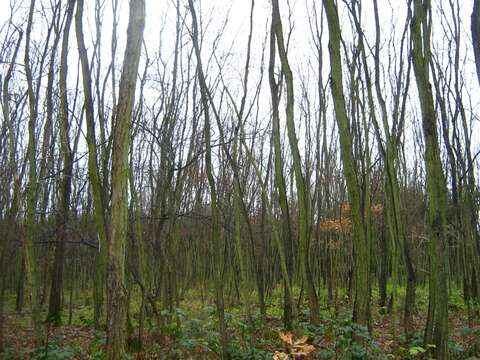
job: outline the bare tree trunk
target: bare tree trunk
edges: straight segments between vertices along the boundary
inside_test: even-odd
[[[282,233],[282,237],[287,269],[290,279],[293,279],[294,260],[293,245],[293,235],[291,227],[291,222],[286,190],[286,185],[283,168],[284,164],[282,152],[279,116],[279,85],[275,80],[275,67],[276,47],[274,23],[272,21],[270,33],[270,54],[268,71],[272,106],[272,138],[274,158],[274,181],[281,213]],[[284,278],[284,299],[283,316],[284,326],[288,329],[292,328],[295,320],[294,311],[293,294],[288,294],[288,286]]]
[[[85,102],[85,113],[87,129],[87,134],[86,138],[88,149],[88,174],[90,181],[91,189],[93,196],[95,223],[99,241],[99,248],[95,258],[94,297],[94,320],[96,328],[99,328],[104,296],[103,297],[106,272],[107,260],[108,236],[106,216],[106,202],[104,198],[98,164],[98,154],[96,142],[94,112],[92,92],[92,81],[83,32],[83,12],[84,0],[78,0],[75,18],[77,43],[82,70],[83,85]]]
[[[428,216],[430,231],[430,263],[429,286],[429,306],[424,340],[426,344],[435,343],[434,353],[436,357],[443,360],[449,358],[448,345],[448,317],[447,262],[447,242],[446,238],[447,228],[446,212],[447,202],[447,189],[442,166],[436,120],[436,115],[432,89],[429,78],[429,70],[430,62],[431,6],[429,0],[414,0],[414,9],[411,27],[411,32],[413,43],[412,56],[414,72],[416,77],[422,115],[422,122],[425,145],[425,160],[428,203]]]
[[[29,172],[27,192],[27,217],[25,222],[24,235],[24,249],[26,276],[30,293],[32,324],[33,322],[35,344],[38,346],[43,342],[43,336],[41,326],[41,311],[37,260],[35,256],[34,245],[34,239],[36,216],[37,193],[36,152],[36,137],[37,107],[35,97],[30,60],[30,41],[33,19],[33,14],[35,6],[35,0],[31,0],[26,32],[26,42],[24,63],[28,87],[29,112],[28,131],[28,145],[27,154],[29,166]]]
[[[48,314],[47,318],[54,324],[61,324],[61,310],[62,306],[61,301],[63,286],[63,275],[65,251],[65,241],[67,241],[67,226],[69,218],[69,213],[72,183],[73,167],[73,155],[69,138],[69,121],[67,91],[67,76],[68,42],[73,15],[75,0],[70,0],[68,3],[66,20],[63,34],[60,69],[60,114],[59,118],[60,128],[60,144],[63,161],[63,176],[61,180],[60,191],[61,195],[58,219],[59,232],[58,241],[55,247],[54,261],[54,265],[52,273],[52,282]]]
[[[339,129],[341,153],[344,174],[351,206],[352,224],[352,234],[355,252],[354,267],[354,298],[353,321],[363,325],[368,325],[370,318],[370,290],[369,277],[370,261],[368,240],[366,234],[364,220],[362,214],[362,208],[356,167],[354,162],[351,135],[344,97],[340,48],[341,32],[338,15],[338,10],[333,0],[324,0],[323,2],[328,23],[329,33],[329,46],[331,70],[330,82],[337,122]]]
[[[211,143],[209,105],[208,88],[203,70],[198,35],[198,24],[195,10],[193,0],[189,0],[189,7],[192,18],[193,27],[192,36],[193,44],[197,61],[197,73],[200,85],[201,98],[204,116],[205,159],[205,169],[210,191],[211,220],[212,224],[211,227],[212,241],[214,254],[213,265],[215,288],[215,299],[219,321],[220,343],[222,348],[221,359],[230,359],[228,348],[228,338],[224,310],[223,260],[223,249],[224,247],[220,232],[220,215],[217,202],[217,193],[215,181],[212,169],[212,160]]]
[[[318,324],[320,320],[318,299],[313,277],[310,267],[308,247],[309,241],[309,196],[302,168],[302,164],[295,127],[294,110],[294,96],[293,75],[289,63],[283,35],[282,23],[281,21],[278,0],[272,0],[272,28],[275,32],[275,36],[277,41],[282,70],[285,76],[287,88],[287,106],[286,110],[287,124],[287,131],[290,148],[292,155],[298,205],[298,217],[299,259],[302,278],[305,283],[310,311],[310,322],[313,324]]]
[[[112,360],[122,359],[126,357],[125,348],[125,331],[127,312],[127,291],[125,281],[125,250],[127,241],[128,219],[128,189],[129,167],[128,154],[130,146],[131,128],[135,95],[135,91],[145,23],[145,0],[130,1],[129,22],[127,32],[127,42],[120,81],[119,100],[116,107],[113,134],[112,165],[112,198],[111,221],[111,233],[108,251],[108,293],[107,354],[107,359]]]

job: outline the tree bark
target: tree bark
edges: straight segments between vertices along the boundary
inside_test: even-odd
[[[414,9],[411,27],[411,34],[413,43],[412,54],[413,66],[417,84],[422,116],[422,123],[425,146],[426,183],[428,200],[428,219],[430,231],[430,263],[429,286],[429,306],[424,340],[426,344],[435,343],[434,353],[436,357],[443,360],[449,358],[448,347],[448,305],[447,272],[448,263],[447,258],[447,241],[446,236],[447,230],[446,209],[448,192],[442,166],[438,136],[435,108],[431,85],[429,80],[431,19],[431,6],[429,0],[413,0]]]
[[[54,265],[52,273],[52,282],[47,319],[55,324],[61,324],[61,310],[62,306],[61,301],[63,286],[63,274],[65,251],[65,242],[67,239],[67,226],[69,218],[69,212],[71,193],[73,169],[73,155],[69,139],[68,101],[67,97],[68,45],[71,23],[72,23],[75,0],[70,0],[68,3],[66,20],[63,35],[61,55],[59,87],[60,85],[60,114],[59,118],[60,134],[60,145],[63,164],[63,171],[60,188],[60,206],[58,218],[58,242],[55,247],[54,260]]]
[[[29,167],[29,172],[27,190],[27,215],[24,228],[24,240],[23,247],[27,282],[30,293],[31,309],[31,315],[34,332],[34,337],[35,343],[38,347],[43,341],[43,336],[41,326],[41,309],[37,260],[35,256],[34,245],[34,238],[36,218],[37,191],[36,152],[36,137],[37,107],[33,84],[32,74],[30,60],[30,40],[33,21],[33,14],[35,6],[35,0],[31,0],[28,19],[27,23],[25,53],[24,60],[28,89],[27,89],[29,105],[28,138],[28,142],[27,155]]]
[[[334,104],[336,119],[339,128],[341,155],[344,175],[346,180],[348,195],[351,205],[352,227],[352,234],[355,252],[354,265],[354,301],[353,318],[354,322],[368,326],[370,318],[370,281],[369,276],[370,265],[369,246],[367,241],[362,211],[359,187],[357,180],[356,169],[353,153],[352,140],[346,108],[343,88],[342,63],[340,51],[340,43],[341,33],[338,15],[338,10],[333,0],[324,0],[323,3],[326,13],[329,31],[329,47],[331,71],[330,83]]]
[[[293,238],[289,208],[286,190],[286,185],[283,168],[284,160],[283,162],[279,116],[279,86],[275,79],[275,67],[276,47],[274,23],[272,21],[270,33],[270,54],[268,71],[272,106],[272,138],[274,158],[274,182],[281,213],[281,223],[282,237],[287,269],[290,279],[293,279],[294,258],[293,245]],[[288,286],[284,278],[284,295],[283,318],[285,328],[291,329],[295,320],[292,297],[288,292]]]
[[[297,193],[298,209],[298,219],[299,259],[302,278],[305,283],[310,311],[310,322],[315,325],[319,323],[320,319],[318,298],[312,273],[310,267],[308,246],[310,233],[309,228],[309,196],[305,182],[305,178],[302,169],[302,164],[295,127],[294,112],[294,96],[293,75],[289,63],[283,35],[283,32],[279,9],[278,0],[272,0],[272,28],[275,32],[281,63],[282,70],[285,77],[287,88],[286,120],[287,124],[287,131],[292,158]]]
[[[220,342],[222,349],[221,355],[222,359],[230,359],[228,348],[228,340],[224,310],[224,304],[223,265],[223,251],[224,245],[221,238],[220,229],[220,215],[217,203],[217,191],[212,166],[211,138],[210,129],[211,125],[210,121],[208,88],[203,69],[199,44],[198,27],[198,23],[193,0],[188,0],[189,7],[192,18],[192,37],[194,49],[197,61],[197,74],[200,86],[202,107],[203,107],[204,121],[205,155],[205,170],[210,190],[211,224],[211,234],[214,254],[213,265],[215,288],[215,299],[219,321]]]
[[[83,33],[83,12],[84,0],[78,0],[75,18],[78,49],[82,69],[82,73],[85,107],[85,112],[87,132],[86,138],[88,150],[88,174],[93,197],[94,215],[99,244],[99,249],[95,257],[95,266],[94,289],[93,293],[94,297],[94,320],[96,329],[100,327],[100,321],[103,304],[104,283],[105,283],[107,260],[108,236],[106,216],[106,202],[104,198],[98,164],[98,154],[96,142],[94,112],[92,92],[92,81],[86,46]]]
[[[116,107],[113,134],[112,163],[112,197],[111,220],[111,232],[108,250],[108,292],[107,359],[112,360],[122,359],[126,357],[125,348],[125,331],[127,312],[127,291],[125,281],[125,249],[127,240],[128,220],[128,189],[129,167],[128,154],[130,145],[132,117],[135,100],[135,91],[145,23],[145,0],[130,1],[129,22],[127,32],[127,41],[120,81],[118,103]]]

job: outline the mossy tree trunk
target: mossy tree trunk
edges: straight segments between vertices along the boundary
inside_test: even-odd
[[[413,66],[417,84],[422,117],[422,123],[425,146],[426,183],[428,202],[428,219],[430,230],[430,263],[429,286],[429,306],[424,340],[426,344],[435,344],[434,353],[438,359],[448,359],[448,300],[447,277],[448,266],[447,255],[447,241],[446,237],[447,227],[446,213],[447,199],[447,192],[446,182],[442,167],[434,101],[429,76],[429,70],[431,55],[430,50],[431,20],[431,5],[429,0],[414,0],[413,18],[411,24],[411,33],[413,45],[412,52]]]
[[[98,163],[98,152],[96,142],[95,120],[92,89],[92,80],[88,56],[83,33],[83,14],[84,0],[77,0],[77,5],[75,17],[77,45],[81,64],[83,85],[85,114],[86,122],[86,139],[88,150],[88,174],[93,198],[94,216],[98,238],[99,249],[95,256],[95,268],[93,296],[94,298],[94,320],[96,328],[100,328],[101,315],[103,304],[106,273],[107,259],[108,236],[106,214],[106,201],[104,197]]]
[[[221,351],[221,359],[230,359],[228,348],[228,340],[224,309],[223,258],[224,245],[221,238],[220,227],[220,215],[217,200],[217,192],[212,165],[211,136],[211,126],[209,108],[209,90],[203,70],[199,42],[198,22],[193,0],[188,0],[189,8],[192,18],[192,37],[195,54],[197,62],[197,74],[199,82],[201,95],[201,101],[203,109],[204,121],[205,157],[205,170],[210,192],[211,222],[211,235],[214,255],[213,262],[213,272],[215,288],[215,301],[219,323],[219,327]]]
[[[125,347],[126,338],[127,296],[125,277],[125,250],[127,241],[128,219],[128,180],[130,171],[128,154],[130,146],[131,130],[137,76],[138,72],[145,21],[145,2],[142,0],[130,1],[129,20],[127,31],[127,40],[120,82],[118,102],[115,109],[114,118],[112,160],[112,186],[111,231],[108,249],[108,279],[107,284],[108,294],[107,317],[107,359],[114,360],[126,358]]]
[[[354,298],[353,321],[363,325],[368,325],[370,318],[370,274],[370,249],[368,244],[362,210],[359,185],[357,179],[357,171],[353,155],[352,137],[345,103],[343,86],[342,63],[340,51],[341,32],[338,15],[338,10],[333,0],[324,0],[323,4],[325,9],[329,31],[329,48],[331,72],[330,82],[337,124],[338,124],[341,155],[349,199],[351,206],[352,228],[352,234],[355,253],[354,264]]]
[[[279,111],[279,86],[275,79],[275,66],[276,48],[274,22],[272,21],[270,33],[270,54],[268,72],[272,106],[272,137],[274,161],[274,182],[281,213],[281,230],[287,270],[291,280],[293,277],[294,259],[293,244],[293,238],[289,208],[286,190],[286,184],[284,175],[282,150],[280,130]],[[291,329],[295,320],[293,299],[293,294],[288,294],[288,286],[284,278],[284,296],[283,317],[284,325],[287,329]]]
[[[307,294],[310,312],[310,322],[313,324],[318,324],[320,320],[318,298],[309,259],[309,204],[310,200],[302,168],[302,163],[295,126],[294,111],[294,105],[295,107],[293,76],[289,63],[284,39],[279,7],[278,0],[272,0],[272,27],[277,42],[282,71],[285,77],[287,92],[286,115],[287,133],[292,157],[297,195],[298,207],[298,223],[299,259],[301,275],[306,287]]]
[[[70,145],[69,134],[69,120],[67,90],[68,54],[68,48],[70,29],[72,23],[75,0],[68,0],[67,12],[62,42],[59,85],[60,89],[60,112],[59,116],[60,138],[60,144],[63,167],[60,188],[60,204],[58,218],[58,239],[55,248],[54,259],[54,263],[52,271],[52,283],[49,302],[49,307],[47,319],[55,324],[61,324],[61,310],[62,306],[61,302],[63,286],[63,274],[65,251],[65,241],[67,241],[67,232],[72,184],[73,166],[73,153]]]
[[[33,14],[35,7],[35,0],[31,0],[26,31],[26,40],[24,62],[28,88],[27,89],[29,108],[27,157],[29,166],[27,192],[27,211],[24,229],[24,241],[23,246],[27,284],[30,293],[31,309],[31,315],[33,326],[35,344],[38,346],[43,342],[43,336],[41,326],[41,311],[38,270],[34,247],[34,239],[36,219],[37,189],[36,137],[37,107],[32,75],[30,60],[30,43],[33,20]]]

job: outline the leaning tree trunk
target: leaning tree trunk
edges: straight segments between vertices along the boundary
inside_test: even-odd
[[[314,283],[313,275],[310,267],[308,249],[309,237],[309,205],[308,192],[304,175],[302,169],[302,164],[295,127],[294,114],[294,94],[293,77],[287,55],[283,34],[282,24],[279,9],[278,0],[272,0],[272,28],[275,32],[281,63],[282,70],[285,76],[287,88],[286,120],[287,126],[287,132],[290,148],[292,154],[293,168],[297,193],[298,209],[298,219],[299,259],[302,278],[305,283],[310,311],[310,322],[315,325],[319,323],[320,319],[318,298]]]
[[[275,79],[275,59],[276,53],[275,36],[275,32],[272,21],[270,39],[270,55],[268,71],[272,105],[272,138],[274,157],[274,182],[280,208],[281,212],[282,236],[287,269],[290,280],[293,276],[294,261],[293,244],[290,215],[286,189],[286,185],[283,168],[284,160],[283,162],[279,118],[279,87]],[[288,284],[284,278],[284,302],[283,317],[285,328],[290,329],[293,327],[293,322],[296,321],[294,314],[294,305],[291,294],[288,294]]]
[[[192,18],[192,37],[194,49],[197,61],[197,75],[199,80],[204,117],[205,158],[205,170],[210,190],[211,210],[212,214],[211,219],[211,233],[214,256],[213,261],[216,305],[219,321],[220,342],[222,349],[221,355],[222,359],[230,359],[228,348],[228,339],[225,319],[224,306],[224,289],[222,273],[223,259],[223,245],[221,240],[220,227],[220,214],[217,202],[217,191],[212,166],[212,161],[209,106],[208,88],[203,70],[199,43],[198,24],[195,9],[193,4],[193,0],[188,1],[190,11]]]
[[[103,306],[103,297],[107,256],[108,237],[107,226],[105,215],[106,202],[104,198],[100,176],[98,162],[98,154],[96,142],[93,99],[91,85],[92,87],[92,81],[86,46],[83,33],[83,10],[84,0],[78,0],[75,18],[77,43],[80,61],[81,63],[85,106],[86,130],[86,139],[88,150],[88,174],[93,198],[94,210],[94,216],[99,242],[99,250],[95,258],[94,298],[94,320],[96,329],[100,327],[101,310]]]
[[[353,152],[351,133],[349,126],[349,120],[347,114],[343,88],[342,63],[340,51],[340,42],[341,32],[340,28],[337,8],[333,0],[324,0],[323,2],[326,13],[329,31],[329,47],[331,70],[331,88],[334,104],[334,109],[339,130],[341,154],[348,193],[351,206],[352,224],[352,234],[355,251],[354,267],[355,271],[353,320],[357,323],[364,325],[368,325],[370,316],[370,295],[369,272],[370,264],[369,247],[367,240],[362,212],[360,193],[356,175],[356,170]]]

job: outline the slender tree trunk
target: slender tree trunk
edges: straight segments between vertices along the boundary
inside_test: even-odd
[[[60,193],[61,194],[58,224],[59,228],[58,243],[55,247],[54,260],[54,265],[52,273],[52,283],[48,314],[48,318],[53,324],[61,324],[61,310],[62,306],[61,302],[63,286],[63,277],[65,250],[65,242],[67,239],[67,227],[69,216],[73,169],[73,155],[70,144],[69,137],[69,121],[67,91],[67,78],[68,42],[73,15],[75,0],[69,0],[67,10],[67,14],[63,36],[61,55],[60,72],[60,114],[59,118],[60,130],[60,144],[63,161],[63,170]]]
[[[282,24],[279,9],[278,0],[272,0],[272,28],[275,32],[281,63],[283,74],[284,72],[287,88],[287,106],[286,110],[287,120],[287,131],[290,148],[292,155],[298,205],[298,218],[299,256],[300,268],[302,272],[302,278],[305,283],[310,311],[310,322],[313,324],[318,324],[320,320],[318,299],[312,272],[310,268],[308,245],[309,243],[309,196],[305,182],[306,181],[302,170],[302,164],[295,127],[294,112],[294,96],[293,75],[288,60],[283,34]]]
[[[329,47],[331,70],[330,84],[333,98],[337,124],[339,128],[341,154],[348,193],[351,206],[352,226],[352,234],[355,252],[354,265],[354,300],[353,319],[357,324],[368,325],[370,318],[370,294],[369,273],[370,265],[369,246],[367,241],[362,211],[359,187],[356,174],[357,170],[354,162],[350,127],[346,109],[343,87],[342,64],[340,49],[341,32],[338,15],[338,10],[333,0],[324,0],[323,3],[326,13],[329,31]]]
[[[286,190],[286,185],[283,168],[284,164],[282,151],[279,116],[279,86],[275,80],[275,66],[276,48],[274,24],[272,20],[270,36],[270,55],[268,72],[272,105],[272,141],[274,149],[274,181],[281,213],[282,233],[283,246],[285,253],[286,263],[289,279],[293,278],[294,259],[293,246],[293,238],[289,208]],[[284,304],[283,315],[284,325],[287,329],[291,329],[295,320],[293,308],[295,304],[290,301],[290,296],[287,289],[288,285],[284,278]]]
[[[37,261],[34,249],[34,240],[36,217],[37,191],[36,154],[36,136],[37,108],[33,84],[30,60],[30,38],[33,21],[33,14],[35,6],[35,0],[31,0],[26,32],[25,63],[25,71],[28,87],[29,112],[28,131],[28,144],[27,153],[29,168],[29,173],[27,191],[27,212],[24,230],[24,249],[26,276],[30,293],[31,309],[31,315],[34,331],[34,336],[35,344],[38,346],[43,342],[43,336],[41,326],[41,310]]]
[[[129,167],[128,154],[130,146],[131,128],[135,95],[135,90],[145,23],[145,0],[130,1],[129,22],[127,32],[127,42],[120,81],[119,96],[119,101],[116,107],[113,134],[112,165],[112,198],[111,221],[111,233],[108,251],[108,288],[107,359],[112,360],[122,359],[126,357],[125,348],[125,331],[127,312],[127,292],[125,280],[125,250],[127,241],[128,219],[128,189]]]
[[[7,242],[13,240],[11,235],[16,231],[18,224],[18,217],[21,206],[21,177],[18,173],[18,165],[15,152],[17,139],[15,133],[15,127],[10,115],[9,90],[9,83],[13,73],[14,67],[23,36],[23,32],[21,30],[9,65],[2,84],[2,110],[4,121],[8,130],[8,135],[9,165],[13,184],[13,191],[10,208],[7,213],[7,217],[10,228],[6,231],[8,235],[4,238]],[[24,266],[24,253],[23,248],[19,255],[20,261],[19,267],[20,269],[18,279],[15,309],[18,313],[23,309],[25,269]]]
[[[20,264],[18,264],[20,272],[19,273],[18,280],[16,288],[16,294],[15,311],[20,312],[23,310],[24,303],[25,289],[24,291],[25,281],[25,263],[24,252],[22,248],[19,256],[20,258],[19,260]]]
[[[201,98],[204,116],[205,159],[205,169],[210,191],[211,223],[211,233],[214,252],[213,266],[215,287],[215,294],[217,310],[219,321],[220,344],[222,348],[221,359],[229,359],[230,357],[228,350],[228,340],[224,310],[224,302],[223,267],[223,250],[224,246],[221,238],[220,229],[220,216],[217,201],[217,192],[212,167],[212,160],[211,143],[209,105],[208,88],[203,70],[198,36],[198,24],[195,10],[193,0],[189,0],[189,7],[192,18],[192,37],[197,63],[197,74],[200,85]]]
[[[98,164],[98,154],[96,142],[94,112],[92,92],[92,81],[83,32],[83,12],[84,0],[78,0],[75,18],[77,43],[82,70],[83,86],[85,102],[85,110],[87,133],[86,139],[88,150],[88,174],[93,195],[94,215],[99,242],[99,250],[95,256],[94,295],[94,320],[96,328],[100,328],[100,322],[104,296],[104,287],[106,274],[108,242],[108,236],[106,216],[106,202],[104,198]]]
[[[433,95],[429,77],[430,55],[431,13],[431,6],[429,0],[414,0],[414,9],[411,27],[411,32],[413,43],[412,55],[413,65],[420,101],[425,148],[426,183],[428,200],[428,218],[430,230],[430,263],[429,286],[429,306],[424,340],[426,344],[435,343],[434,353],[436,357],[441,360],[449,358],[448,349],[448,323],[447,256],[446,223],[447,189],[442,167]]]

